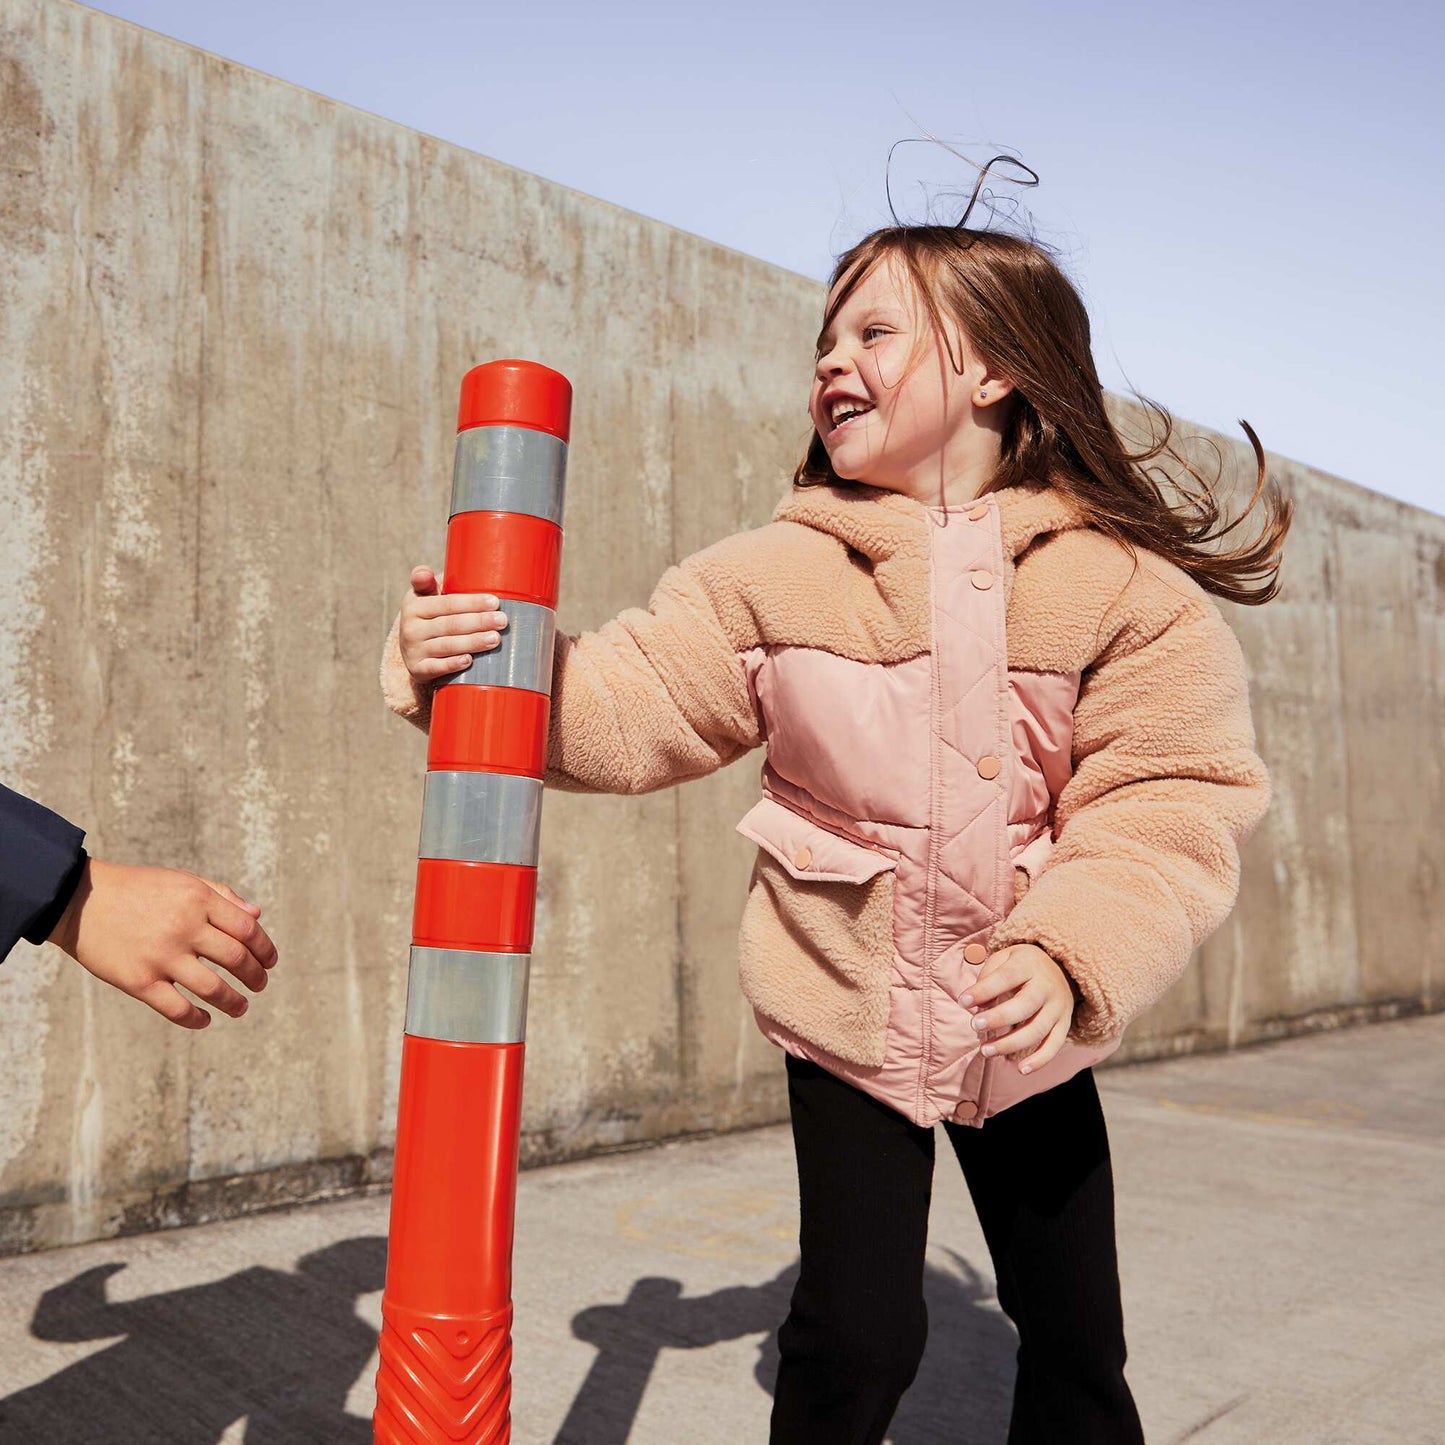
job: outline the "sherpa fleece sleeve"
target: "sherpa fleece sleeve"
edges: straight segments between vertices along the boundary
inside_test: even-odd
[[[1115,638],[1084,675],[1075,710],[1074,771],[1056,801],[1056,844],[1047,865],[991,936],[992,948],[1031,942],[1046,951],[1071,977],[1078,997],[1069,1037],[1087,1045],[1113,1038],[1182,974],[1194,949],[1226,918],[1238,894],[1241,846],[1263,817],[1271,795],[1268,773],[1256,751],[1242,648],[1218,607],[1202,592],[1175,608],[1165,627]]]
[[[565,791],[641,794],[711,773],[763,742],[757,705],[749,683],[743,653],[756,639],[731,637],[723,622],[725,615],[735,628],[747,612],[736,599],[735,539],[725,539],[665,570],[645,607],[629,607],[595,630],[555,636],[545,785]],[[387,639],[380,676],[388,706],[423,730],[429,728],[432,685],[413,682],[400,659],[398,617]]]
[[[742,654],[724,628],[706,570],[695,557],[666,569],[645,608],[627,608],[595,631],[556,636],[546,785],[570,791],[640,794],[709,774],[761,744],[763,737]]]

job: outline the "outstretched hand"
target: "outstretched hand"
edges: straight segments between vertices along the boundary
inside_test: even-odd
[[[211,1016],[178,991],[177,984],[233,1017],[240,1017],[248,1007],[247,999],[201,960],[214,961],[254,993],[263,989],[277,960],[276,948],[258,921],[261,909],[239,897],[231,888],[181,870],[109,863],[89,858],[76,891],[50,938],[96,977],[145,1003],[176,1024],[195,1029],[206,1027]]]
[[[1021,1073],[1028,1074],[1050,1062],[1063,1046],[1071,1024],[1076,996],[1068,975],[1044,950],[1032,944],[1016,944],[989,955],[973,988],[962,996],[965,1007],[980,1006],[973,1025],[980,1033],[1004,1028],[1009,1031],[981,1048],[984,1055],[1014,1056]]]

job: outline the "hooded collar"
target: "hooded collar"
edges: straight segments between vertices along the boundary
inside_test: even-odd
[[[792,488],[776,506],[771,520],[796,522],[830,533],[869,558],[876,568],[890,563],[927,558],[930,546],[930,526],[955,525],[967,506],[945,509],[929,505],[904,494],[859,483],[842,486],[829,484]],[[988,494],[998,506],[1003,553],[1010,582],[1013,560],[1042,535],[1090,525],[1076,502],[1061,491],[1046,485],[1020,485],[1002,488]]]

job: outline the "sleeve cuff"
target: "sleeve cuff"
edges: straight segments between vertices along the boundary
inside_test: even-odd
[[[31,944],[40,944],[48,939],[71,901],[83,875],[83,871],[89,859],[88,851],[81,845],[75,862],[62,879],[54,897],[35,917],[22,936]]]

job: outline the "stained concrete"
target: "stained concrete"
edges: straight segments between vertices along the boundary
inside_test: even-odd
[[[1445,1200],[1445,1018],[1432,1017],[1104,1071],[1098,1076],[1113,1149],[1129,1377],[1151,1445],[1433,1445],[1445,1437],[1445,1250],[1437,1220]],[[127,1441],[127,1445],[369,1441],[387,1200],[377,1198],[303,1207],[251,1219],[0,1260],[0,1437],[10,1445]],[[770,1128],[531,1171],[520,1180],[516,1255],[514,1440],[520,1445],[733,1445],[766,1440],[775,1344],[796,1268],[796,1183],[787,1128]],[[990,1445],[1006,1437],[1018,1337],[997,1304],[993,1270],[951,1150],[939,1147],[927,1274],[930,1332],[924,1363],[893,1424],[892,1445]]]
[[[0,976],[0,1252],[41,1247],[385,1183],[389,1170],[424,749],[421,737],[385,712],[374,680],[379,646],[414,562],[441,560],[458,380],[475,361],[520,354],[559,368],[577,384],[559,624],[575,633],[642,601],[670,561],[769,516],[807,439],[804,396],[823,290],[817,283],[62,0],[0,0],[0,777],[81,822],[100,856],[191,867],[262,902],[283,961],[246,1020],[184,1035],[47,949],[18,948]],[[1445,683],[1445,520],[1277,457],[1269,459],[1300,507],[1280,598],[1262,610],[1226,607],[1248,656],[1261,747],[1277,784],[1275,807],[1246,850],[1240,905],[1174,990],[1132,1028],[1120,1058],[1220,1046],[1334,1023],[1437,1007],[1445,794],[1439,724]],[[754,850],[730,828],[755,798],[760,756],[708,779],[636,799],[549,794],[544,812],[523,1141],[529,1162],[782,1117],[779,1059],[757,1034],[736,987],[736,931]],[[1231,497],[1242,501],[1251,475],[1239,440],[1221,440]]]

